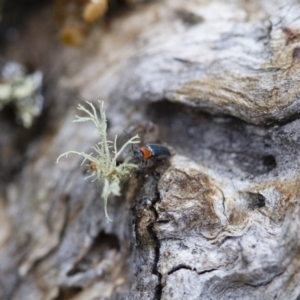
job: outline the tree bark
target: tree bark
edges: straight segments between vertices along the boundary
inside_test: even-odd
[[[45,109],[30,130],[16,125],[9,107],[0,112],[0,167],[1,171],[0,218],[0,299],[189,299],[300,299],[300,212],[299,105],[300,4],[296,1],[204,1],[165,0],[142,3],[96,24],[81,48],[66,48],[57,41],[57,28],[49,5],[30,13],[16,40],[7,42],[1,54],[7,60],[14,60],[43,71],[45,78]],[[169,161],[123,182],[121,196],[109,198],[108,211],[114,222],[107,222],[101,198],[102,186],[85,180],[87,167],[81,165],[81,158],[70,155],[56,166],[55,161],[60,154],[69,150],[89,152],[98,139],[93,126],[87,123],[73,124],[77,104],[103,98],[109,122],[109,133],[113,140],[116,133],[125,140],[123,130],[140,133],[142,144],[149,142],[161,143],[171,150],[172,156]]]

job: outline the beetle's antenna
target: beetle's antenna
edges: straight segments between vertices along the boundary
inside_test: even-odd
[[[129,140],[131,138],[129,134],[124,130],[123,131]],[[134,147],[132,143],[131,145],[133,154],[134,154]]]

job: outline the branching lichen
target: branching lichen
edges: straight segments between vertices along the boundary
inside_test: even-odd
[[[139,143],[138,135],[131,138],[117,151],[117,136],[115,137],[114,142],[107,140],[107,122],[105,112],[103,108],[103,101],[100,101],[100,119],[99,119],[95,108],[92,103],[87,102],[90,107],[91,107],[92,111],[87,110],[84,106],[78,104],[78,110],[83,111],[88,117],[82,117],[76,116],[76,119],[72,122],[82,122],[91,121],[95,126],[100,137],[100,142],[96,144],[92,147],[95,153],[86,154],[85,152],[69,151],[60,155],[57,160],[57,164],[61,157],[73,153],[82,156],[84,159],[81,165],[85,162],[89,160],[89,167],[92,174],[85,178],[93,178],[92,181],[100,180],[104,181],[102,196],[104,203],[105,216],[110,221],[107,211],[107,203],[108,197],[112,194],[117,196],[120,195],[120,182],[122,178],[130,175],[137,165],[129,162],[130,158],[126,158],[123,163],[117,164],[117,159],[128,145],[132,144]]]

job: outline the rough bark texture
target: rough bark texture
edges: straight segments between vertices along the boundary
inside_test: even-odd
[[[113,16],[94,27],[82,49],[63,48],[56,39],[57,29],[49,6],[45,6],[27,15],[17,39],[7,42],[2,51],[2,58],[19,61],[45,73],[45,110],[31,129],[23,129],[16,124],[9,108],[0,111],[0,158],[1,180],[0,209],[0,299],[165,299],[300,299],[300,191],[299,158],[300,136],[299,104],[300,6],[297,1],[195,1],[166,0],[144,3]],[[108,209],[113,222],[106,221],[100,196],[102,186],[84,180],[86,168],[80,167],[81,159],[72,155],[55,165],[58,155],[68,150],[88,151],[98,139],[91,124],[72,124],[77,103],[86,100],[93,101],[104,98],[112,136],[130,128],[140,134],[143,142],[160,142],[169,147],[173,155],[169,162],[147,172],[146,176],[132,177],[122,185],[122,196],[110,199]],[[145,126],[145,121],[152,121],[156,126]]]

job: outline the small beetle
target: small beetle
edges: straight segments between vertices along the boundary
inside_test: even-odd
[[[142,161],[142,167],[147,166],[149,161],[150,161],[151,159],[152,163],[159,161],[162,161],[167,158],[168,158],[172,155],[171,154],[168,148],[159,144],[146,144],[145,146],[138,148],[133,148],[134,159]]]
[[[136,161],[141,161],[142,163],[140,167],[141,168],[145,167],[150,165],[151,166],[155,165],[158,161],[163,162],[165,158],[166,159],[172,156],[168,148],[159,144],[148,144],[148,143],[144,145],[146,146],[138,147],[131,145],[133,154],[133,159]],[[129,136],[128,134],[125,130],[124,132],[128,138]]]

